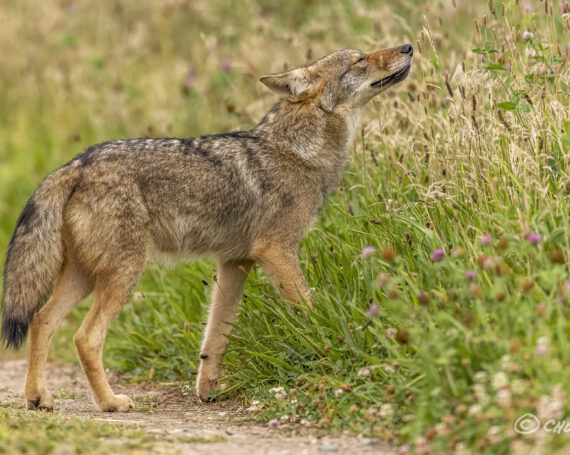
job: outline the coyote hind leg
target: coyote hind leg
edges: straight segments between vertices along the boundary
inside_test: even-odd
[[[28,362],[28,368],[25,385],[25,396],[29,410],[44,410],[53,411],[54,401],[47,388],[46,382],[45,371],[50,343],[53,335],[58,327],[67,315],[78,303],[89,295],[92,290],[92,286],[83,272],[73,260],[66,258],[57,279],[51,298],[34,317],[30,330],[30,338]]]
[[[74,338],[75,344],[82,367],[91,388],[95,400],[100,410],[110,412],[125,412],[134,407],[133,401],[125,395],[115,395],[112,390],[106,377],[103,365],[103,348],[107,331],[113,319],[117,317],[121,309],[138,280],[142,271],[142,267],[127,274],[118,271],[114,274],[108,273],[97,279],[95,289],[95,300]]]

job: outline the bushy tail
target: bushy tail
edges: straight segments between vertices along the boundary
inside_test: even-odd
[[[63,261],[63,249],[61,231],[63,220],[63,209],[79,177],[74,161],[70,164],[57,170],[48,176],[36,190],[27,203],[18,220],[8,248],[4,271],[2,306],[3,310],[1,334],[2,341],[5,347],[19,348],[26,338],[29,326],[36,312],[51,293]]]

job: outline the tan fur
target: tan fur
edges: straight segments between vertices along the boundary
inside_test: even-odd
[[[297,247],[327,197],[341,179],[349,147],[367,101],[407,76],[412,58],[411,45],[366,54],[353,50],[337,51],[309,65],[283,73],[264,76],[260,81],[283,97],[252,130],[186,139],[140,139],[117,141],[95,145],[46,178],[28,202],[16,226],[7,255],[4,280],[2,336],[7,346],[20,347],[31,323],[31,336],[25,393],[29,409],[53,409],[53,400],[46,387],[45,368],[50,340],[57,327],[76,304],[95,289],[95,300],[74,338],[81,364],[99,408],[104,411],[128,411],[134,404],[128,397],[114,394],[105,375],[102,356],[106,333],[137,283],[147,263],[157,257],[209,254],[218,259],[217,279],[211,298],[212,302],[201,351],[197,393],[204,402],[219,383],[222,361],[248,273],[257,262],[288,301],[314,305],[297,256]],[[52,294],[42,309],[42,299]]]

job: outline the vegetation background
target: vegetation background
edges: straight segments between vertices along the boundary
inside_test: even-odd
[[[523,436],[515,431],[514,420],[530,411],[542,420],[563,419],[570,409],[568,255],[570,238],[569,213],[569,7],[565,1],[365,1],[169,0],[161,2],[135,1],[3,0],[0,8],[0,252],[3,257],[16,219],[35,187],[49,173],[92,144],[117,138],[174,136],[183,137],[250,128],[277,99],[256,81],[260,75],[300,65],[340,48],[371,50],[412,42],[416,50],[410,78],[377,98],[367,109],[342,183],[299,249],[303,268],[315,293],[316,309],[306,317],[294,311],[273,291],[259,270],[251,274],[226,361],[224,397],[237,394],[260,409],[255,418],[277,425],[298,421],[330,431],[346,428],[395,443],[403,453],[563,453],[569,435],[540,430]],[[164,379],[193,382],[200,338],[215,270],[212,261],[202,260],[170,269],[151,267],[110,332],[106,346],[105,365],[135,380]],[[76,363],[72,337],[90,302],[78,306],[55,338],[54,360]]]

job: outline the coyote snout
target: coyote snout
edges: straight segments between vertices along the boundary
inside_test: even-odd
[[[136,285],[146,264],[158,255],[212,254],[218,262],[208,322],[201,350],[197,390],[204,402],[219,383],[222,359],[248,273],[257,262],[289,301],[313,304],[297,256],[297,248],[327,196],[340,181],[352,137],[358,125],[362,109],[370,99],[405,78],[409,72],[413,53],[412,45],[407,45],[369,53],[352,50],[337,51],[311,64],[282,73],[264,76],[259,80],[282,97],[258,125],[249,130],[192,138],[137,139],[113,141],[93,146],[47,177],[34,192],[19,218],[9,246],[4,273],[2,338],[7,346],[20,347],[30,330],[29,362],[25,393],[29,409],[53,409],[53,399],[46,387],[45,368],[49,345],[55,330],[74,306],[94,291],[95,300],[74,338],[80,360],[100,410],[124,412],[134,405],[128,397],[114,394],[106,379],[101,356],[107,330]]]

